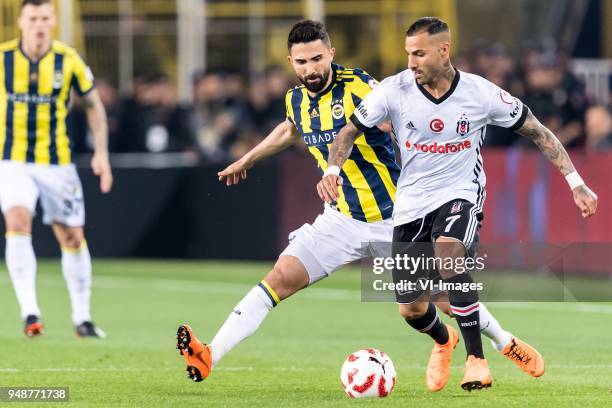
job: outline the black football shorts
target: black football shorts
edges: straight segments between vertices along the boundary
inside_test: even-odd
[[[414,267],[409,270],[405,268],[394,268],[392,272],[393,280],[396,285],[396,303],[405,304],[413,303],[428,292],[426,282],[430,280],[436,281],[440,278],[434,262],[426,262],[426,259],[434,259],[434,244],[437,238],[441,236],[453,238],[463,243],[466,249],[466,256],[472,257],[476,254],[479,238],[479,231],[483,217],[481,210],[472,203],[463,199],[457,199],[446,203],[422,218],[399,226],[394,227],[392,257],[408,255],[408,257],[417,260],[421,258],[422,260],[418,267]],[[401,281],[403,285],[397,286]],[[413,282],[412,286],[407,282]]]

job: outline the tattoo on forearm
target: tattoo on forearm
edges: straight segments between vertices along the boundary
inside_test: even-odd
[[[567,152],[561,143],[551,131],[539,122],[537,118],[529,111],[526,121],[523,125],[517,132],[523,136],[532,140],[544,154],[556,167],[563,175],[566,175],[576,170],[575,169]]]
[[[357,136],[360,132],[350,121],[340,132],[330,147],[330,151],[328,161],[329,166],[335,165],[341,168],[350,155],[354,143]]]

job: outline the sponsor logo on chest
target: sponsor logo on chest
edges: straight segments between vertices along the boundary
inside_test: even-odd
[[[418,153],[441,154],[454,154],[471,148],[472,144],[470,140],[466,140],[459,142],[440,143],[436,142],[430,143],[414,143],[408,140],[404,144],[408,150],[413,150]]]
[[[323,131],[315,132],[304,134],[302,136],[305,144],[308,146],[326,145],[332,143],[338,135],[338,130],[330,130],[328,131]]]

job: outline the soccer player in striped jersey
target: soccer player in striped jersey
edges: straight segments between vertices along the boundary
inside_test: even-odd
[[[4,216],[6,231],[6,263],[21,310],[25,334],[30,337],[39,335],[44,331],[35,289],[36,261],[31,238],[32,220],[39,197],[43,211],[43,222],[51,226],[61,248],[62,255],[61,262],[72,305],[72,318],[77,335],[83,337],[104,337],[104,333],[92,323],[90,311],[91,277],[91,260],[83,232],[85,217],[82,186],[72,161],[71,142],[66,123],[71,89],[80,95],[86,105],[88,121],[94,137],[95,150],[91,163],[94,173],[100,177],[100,187],[103,193],[109,192],[113,183],[107,148],[107,127],[105,110],[94,86],[92,73],[74,49],[51,38],[56,21],[54,10],[50,0],[23,0],[18,23],[22,37],[0,45],[0,204]]]
[[[371,255],[380,256],[375,244],[363,249],[363,243],[391,242],[393,233],[391,218],[399,172],[395,159],[391,136],[380,128],[374,127],[360,134],[348,160],[339,170],[344,180],[336,203],[328,204],[312,225],[306,224],[290,234],[288,247],[282,252],[272,271],[240,301],[209,345],[204,344],[196,339],[189,325],[180,326],[177,335],[177,347],[185,358],[189,377],[197,382],[207,377],[213,367],[226,353],[256,330],[270,311],[283,299],[329,275],[341,266]],[[288,147],[296,141],[293,129],[297,132],[322,170],[326,170],[330,146],[339,131],[349,120],[355,109],[377,83],[373,78],[361,69],[348,69],[332,63],[335,51],[331,46],[328,34],[321,23],[306,20],[298,23],[292,28],[288,39],[289,59],[302,85],[287,92],[286,99],[287,118],[262,142],[242,158],[219,173],[219,179],[229,186],[240,182],[254,163]],[[493,339],[496,346],[501,349],[510,341],[510,336],[486,310],[482,304],[483,333]],[[434,308],[430,312],[437,323],[423,331],[445,339],[443,343],[454,344],[458,333],[450,326],[443,325]]]

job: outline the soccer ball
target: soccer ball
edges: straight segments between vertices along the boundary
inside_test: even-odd
[[[369,348],[356,351],[347,357],[342,367],[340,375],[340,379],[346,393],[350,398],[385,397],[391,393],[396,383],[396,370],[390,358],[383,352],[376,349]]]

